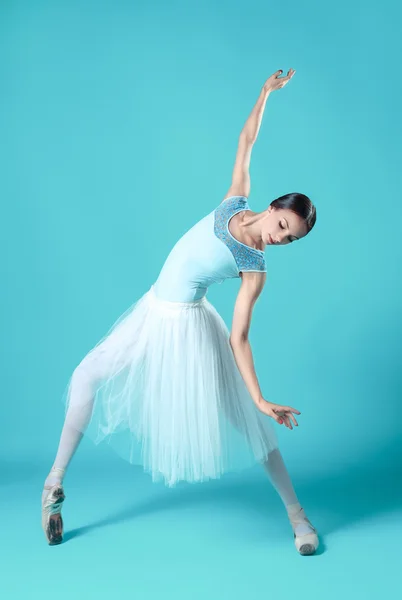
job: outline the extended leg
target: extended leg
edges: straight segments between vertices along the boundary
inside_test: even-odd
[[[289,474],[280,451],[278,448],[269,453],[267,460],[264,463],[264,467],[269,476],[272,483],[282,500],[285,506],[297,503],[298,499]]]
[[[296,539],[296,546],[301,553],[310,554],[316,549],[318,542],[315,529],[307,518],[303,509],[299,502],[288,471],[285,464],[280,450],[278,448],[269,453],[267,460],[263,464],[264,468],[268,474],[273,485],[280,496],[286,508]],[[303,536],[310,536],[304,539],[310,543],[303,544],[302,541]]]

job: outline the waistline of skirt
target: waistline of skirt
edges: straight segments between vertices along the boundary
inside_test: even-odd
[[[164,307],[173,309],[178,308],[197,308],[204,306],[207,302],[206,296],[196,300],[186,302],[174,301],[163,299],[157,296],[154,285],[152,285],[149,291],[149,295],[152,301],[156,304]]]

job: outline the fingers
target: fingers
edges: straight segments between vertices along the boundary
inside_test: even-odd
[[[280,407],[288,412],[293,412],[300,415],[302,413],[296,409],[289,406],[282,406],[284,407]]]
[[[287,406],[275,405],[273,410],[266,402],[257,404],[258,409],[266,415],[274,419],[279,425],[285,424],[288,428],[292,430],[293,428],[291,421],[292,420],[295,426],[299,426],[295,418],[292,413],[302,414],[297,409]]]
[[[290,419],[292,420],[295,426],[298,426],[298,423],[296,419],[292,413],[292,411],[297,413],[298,414],[302,414],[298,410],[288,406],[279,406],[277,407],[279,408],[274,411],[279,418],[279,421],[276,419],[279,423],[282,418],[288,428],[293,429],[292,425],[291,424]]]
[[[274,411],[270,410],[269,411],[264,414],[266,414],[271,417],[279,424],[283,424],[284,420],[284,415],[280,414],[278,414]]]
[[[284,416],[282,418],[285,424],[288,428],[292,430],[293,428],[291,421],[291,418],[296,426],[298,426],[298,424],[297,422],[291,413],[289,414],[284,414]]]
[[[277,74],[277,78],[279,81],[280,87],[284,87],[293,76],[295,74],[295,70],[290,68],[286,76],[282,78],[279,78]],[[280,71],[277,71],[277,73],[282,73],[281,69]]]
[[[295,73],[296,72],[294,69],[290,68],[288,71],[287,75],[283,78],[282,77],[281,81],[290,79]],[[279,75],[283,73],[283,71],[284,70],[280,69],[276,71],[275,74],[278,79]]]
[[[295,418],[292,413],[289,413],[289,417],[291,418],[295,425],[296,426],[298,426],[298,424]]]
[[[296,412],[298,414],[302,414],[298,410],[288,406],[283,407],[283,408],[296,426],[298,426],[296,419],[292,413],[292,412]]]
[[[289,69],[288,73],[287,73],[286,77],[283,78],[283,80],[287,82],[288,81],[292,78],[295,72],[295,70],[293,69]]]
[[[293,424],[292,426],[291,419],[292,419],[296,427],[298,424],[296,420],[294,419],[293,415],[285,413],[283,416],[279,417],[279,424],[285,424],[287,428],[291,429],[292,430],[293,428]]]
[[[284,423],[287,428],[291,428],[290,426],[289,419],[288,415],[284,414],[282,418]]]
[[[289,416],[285,413],[279,413],[281,414],[277,417],[275,417],[276,421],[280,424],[286,424],[284,425],[290,429],[294,429],[293,428],[290,422]]]

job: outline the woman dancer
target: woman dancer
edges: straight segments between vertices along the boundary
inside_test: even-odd
[[[62,542],[63,528],[61,509],[64,500],[63,477],[84,433],[90,434],[96,443],[105,439],[112,444],[123,436],[128,441],[122,454],[130,462],[143,465],[154,481],[162,479],[167,486],[174,486],[178,481],[199,482],[219,477],[225,472],[258,462],[262,464],[285,506],[293,531],[296,548],[303,555],[314,553],[318,546],[317,533],[299,502],[279,448],[273,421],[292,429],[298,425],[294,414],[302,414],[293,407],[273,403],[264,398],[255,372],[251,348],[248,337],[253,308],[266,282],[265,248],[271,244],[282,245],[302,239],[312,228],[316,219],[316,211],[308,196],[294,192],[278,198],[263,212],[252,212],[248,203],[250,188],[249,163],[269,94],[287,84],[296,71],[290,69],[284,78],[280,69],[268,78],[240,135],[231,186],[222,202],[184,234],[171,250],[156,281],[146,293],[127,310],[76,367],[66,388],[66,414],[56,458],[46,479],[42,496],[42,525],[49,544]],[[206,296],[209,286],[230,278],[240,278],[241,282],[235,305],[231,332]]]

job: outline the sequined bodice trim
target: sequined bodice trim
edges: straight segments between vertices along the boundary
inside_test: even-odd
[[[247,198],[240,196],[233,196],[223,201],[214,211],[214,233],[230,250],[235,260],[239,272],[248,271],[257,271],[266,272],[266,264],[264,251],[253,248],[244,244],[233,237],[229,230],[228,224],[231,217],[244,210],[249,210]]]

